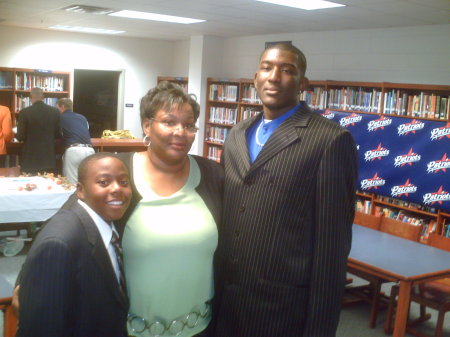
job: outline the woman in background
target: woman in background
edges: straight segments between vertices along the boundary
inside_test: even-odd
[[[130,206],[122,221],[125,226],[122,243],[126,278],[130,305],[128,324],[129,334],[135,336],[174,336],[189,337],[199,335],[209,324],[211,317],[210,302],[214,295],[213,276],[213,256],[217,245],[222,199],[223,171],[218,164],[208,159],[189,154],[197,129],[195,125],[199,115],[199,104],[178,86],[168,82],[161,82],[157,87],[149,91],[141,100],[140,114],[145,143],[148,149],[144,152],[123,154],[122,158],[128,163],[132,178],[133,198]]]

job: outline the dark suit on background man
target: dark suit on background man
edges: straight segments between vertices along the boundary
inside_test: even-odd
[[[33,88],[31,94],[32,105],[20,111],[18,120],[18,124],[16,138],[20,141],[24,142],[20,159],[21,171],[29,173],[44,172],[56,172],[55,139],[61,138],[60,123],[60,115],[57,109],[46,104],[42,101],[43,97],[42,90],[38,88]]]
[[[122,337],[126,336],[125,328],[128,309],[128,299],[119,286],[107,251],[96,226],[91,217],[81,205],[74,203],[70,210],[60,210],[40,232],[29,253],[20,275],[20,323],[17,337],[38,337],[92,337],[99,336]]]
[[[356,148],[351,134],[336,124],[311,111],[304,102],[295,110],[297,104],[296,95],[301,84],[301,78],[295,56],[290,50],[276,49],[271,51],[283,59],[271,58],[263,64],[255,77],[255,84],[264,103],[275,108],[263,110],[265,119],[282,105],[280,116],[289,110],[292,114],[278,126],[265,143],[251,164],[246,131],[261,123],[261,115],[243,121],[233,128],[225,142],[222,159],[225,168],[224,213],[219,239],[217,272],[219,301],[215,337],[334,337],[338,321],[346,271],[346,261],[351,245],[351,227],[354,213],[353,204],[357,171]],[[270,80],[261,80],[262,74]]]

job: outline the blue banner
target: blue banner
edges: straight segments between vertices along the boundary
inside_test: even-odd
[[[320,113],[325,117],[336,122],[353,134],[359,153],[359,190],[408,201],[450,212],[450,122],[445,122],[414,119],[396,116],[356,113],[348,113],[329,110]]]

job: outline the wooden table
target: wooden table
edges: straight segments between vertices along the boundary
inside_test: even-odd
[[[445,251],[413,241],[403,239],[392,235],[357,225],[353,225],[353,238],[351,251],[348,260],[348,270],[359,270],[390,281],[400,283],[396,316],[393,337],[404,337],[405,333],[408,316],[408,310],[412,285],[414,284],[450,276],[450,252]]]
[[[92,138],[91,141],[94,148],[97,152],[101,152],[105,151],[110,152],[135,152],[144,151],[148,149],[143,143],[142,139],[112,139]]]

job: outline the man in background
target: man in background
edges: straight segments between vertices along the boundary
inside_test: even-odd
[[[94,153],[89,132],[89,125],[87,120],[83,115],[73,112],[73,102],[68,98],[60,98],[57,103],[57,108],[61,114],[61,127],[65,151],[63,157],[63,174],[71,184],[77,184],[77,173],[78,167],[81,161],[88,156]]]
[[[5,161],[7,152],[6,151],[6,143],[10,141],[13,137],[11,118],[11,114],[9,108],[5,106],[0,105],[0,167],[5,167]]]
[[[357,172],[357,151],[352,135],[345,129],[310,110],[305,102],[299,102],[298,95],[305,85],[306,58],[300,50],[289,44],[280,44],[270,47],[262,53],[254,81],[255,86],[263,105],[263,113],[241,122],[232,129],[225,142],[222,157],[225,173],[223,222],[219,233],[218,260],[218,305],[215,337],[335,337],[346,276],[346,264],[351,245],[351,230],[354,214],[354,201]]]
[[[55,140],[61,136],[60,127],[60,117],[57,109],[48,105],[43,102],[44,96],[42,88],[35,87],[31,89],[30,98],[32,105],[21,110],[19,114],[16,138],[24,143],[22,147],[20,162],[22,172],[34,174],[41,172],[51,172],[56,173]]]

